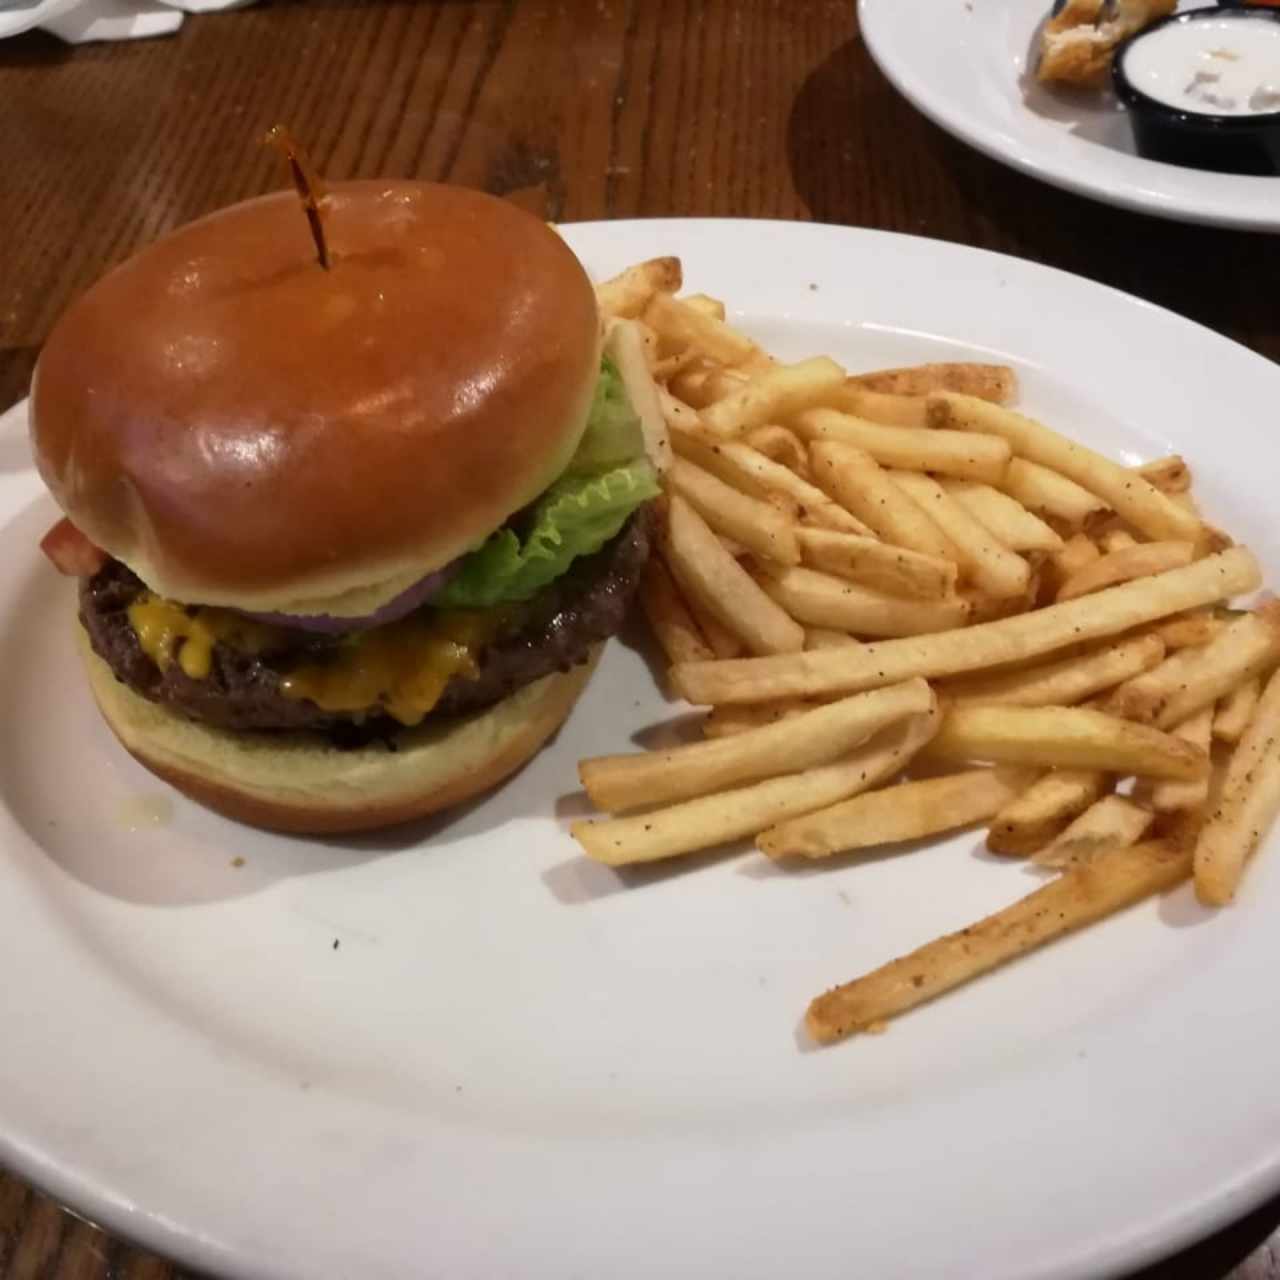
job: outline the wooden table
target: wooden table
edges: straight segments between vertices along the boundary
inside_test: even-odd
[[[158,41],[72,49],[38,33],[0,42],[0,408],[23,395],[39,345],[63,305],[107,267],[156,235],[210,209],[280,185],[276,159],[256,144],[261,131],[278,120],[290,123],[328,176],[414,175],[480,186],[560,221],[664,215],[736,215],[829,221],[945,238],[1040,260],[1163,303],[1274,358],[1280,357],[1280,249],[1265,238],[1158,222],[1059,193],[1013,173],[950,140],[900,100],[873,66],[858,35],[853,0],[276,0],[248,10],[189,19],[178,36]],[[181,1273],[71,1217],[12,1178],[0,1174],[0,1280],[164,1280]],[[1226,1232],[1143,1275],[1204,1280],[1280,1280],[1280,1265],[1266,1240],[1280,1222],[1279,1198]]]

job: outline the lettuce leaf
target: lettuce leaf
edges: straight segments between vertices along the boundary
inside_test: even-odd
[[[602,361],[585,430],[567,470],[570,474],[594,474],[644,457],[644,437],[639,418],[630,403],[621,375],[613,363],[606,357]]]
[[[521,533],[504,526],[466,557],[453,579],[431,602],[442,608],[484,608],[528,599],[567,570],[574,559],[594,553],[619,532],[631,512],[660,492],[655,471],[645,456],[643,431],[617,368],[606,357],[603,361],[584,433],[572,460],[560,478],[538,499],[521,523]]]
[[[523,540],[510,527],[497,530],[479,549],[468,556],[453,579],[431,602],[446,608],[488,608],[502,603],[525,601],[567,570],[576,557],[594,553],[619,532],[635,508],[658,494],[659,488],[653,466],[644,458],[592,475],[577,475],[567,472],[542,495],[532,510],[527,533]]]

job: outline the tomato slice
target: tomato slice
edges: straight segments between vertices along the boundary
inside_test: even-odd
[[[91,576],[100,570],[108,559],[106,553],[83,534],[69,519],[63,518],[51,528],[41,541],[40,548],[59,571],[65,575],[79,577]]]

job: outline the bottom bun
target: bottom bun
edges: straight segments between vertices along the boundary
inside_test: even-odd
[[[555,673],[526,686],[491,708],[456,720],[431,722],[396,733],[393,751],[381,742],[354,749],[338,749],[320,734],[235,732],[198,724],[144,698],[116,679],[109,666],[92,651],[82,627],[76,628],[93,695],[107,723],[130,754],[152,772],[201,803],[237,820],[277,831],[314,834],[367,831],[413,820],[455,805],[499,783],[531,758],[566,719],[596,665],[602,645],[594,648],[588,661],[565,674]]]

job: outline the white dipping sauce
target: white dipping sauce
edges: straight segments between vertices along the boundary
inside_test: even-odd
[[[1242,16],[1175,22],[1136,39],[1124,55],[1124,70],[1131,84],[1149,97],[1178,110],[1217,115],[1244,116],[1280,111],[1280,23],[1265,18]]]

